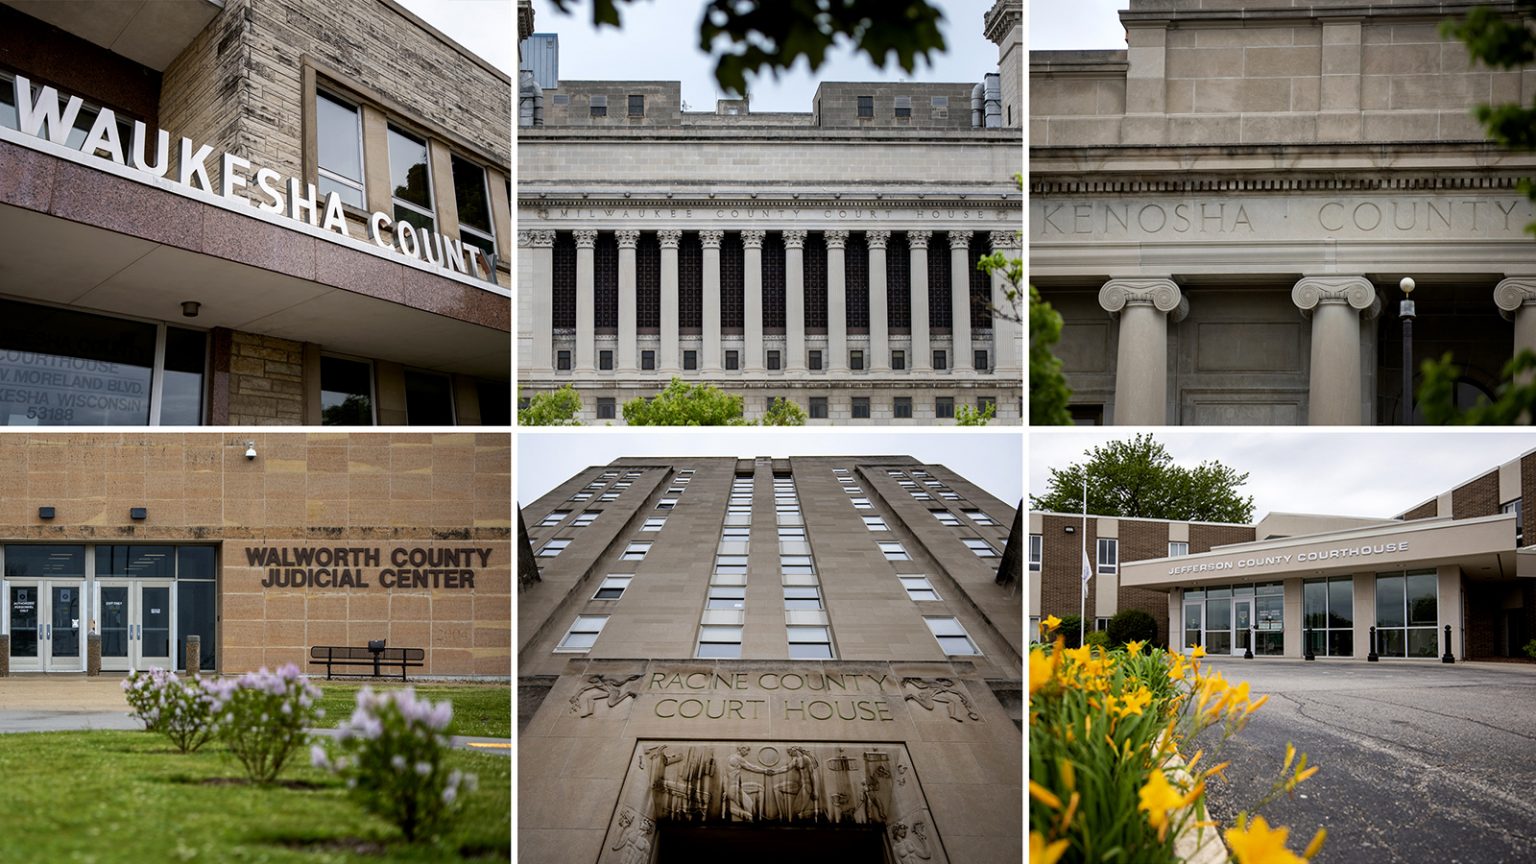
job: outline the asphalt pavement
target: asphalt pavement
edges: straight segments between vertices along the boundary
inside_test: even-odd
[[[1329,831],[1317,864],[1472,864],[1529,864],[1536,861],[1536,667],[1530,664],[1267,660],[1218,659],[1205,661],[1231,681],[1248,680],[1254,695],[1270,693],[1269,702],[1255,713],[1246,729],[1220,749],[1210,729],[1201,739],[1204,766],[1230,760],[1226,783],[1212,782],[1208,797],[1212,812],[1224,828],[1265,794],[1282,764],[1288,740],[1321,769],[1292,794],[1258,811],[1270,822],[1291,826],[1290,847],[1298,852],[1321,826]]]

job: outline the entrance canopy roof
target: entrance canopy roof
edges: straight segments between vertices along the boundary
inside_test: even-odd
[[[1515,514],[1500,514],[1492,516],[1458,520],[1443,519],[1390,522],[1363,528],[1216,547],[1211,552],[1120,563],[1120,584],[1130,587],[1165,588],[1274,581],[1286,578],[1305,578],[1428,567],[1456,563],[1469,578],[1511,578],[1516,575]]]

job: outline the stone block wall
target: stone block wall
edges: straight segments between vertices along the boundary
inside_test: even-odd
[[[303,343],[279,338],[235,331],[230,334],[229,381],[229,425],[298,425],[304,422]]]
[[[971,95],[974,85],[982,82],[979,74],[976,82],[944,83],[903,82],[894,84],[827,82],[819,86],[812,101],[817,127],[832,129],[891,128],[936,129],[971,129]],[[896,97],[909,97],[911,102],[911,117],[897,117],[894,113]],[[865,118],[858,117],[858,99],[862,96],[872,97],[873,116]],[[934,97],[947,101],[942,107],[933,105]]]
[[[672,81],[586,81],[562,80],[559,87],[544,91],[544,126],[609,127],[639,127],[678,126],[682,120],[681,83]],[[644,96],[644,112],[632,118],[628,113],[628,98],[631,94]],[[606,114],[595,118],[591,113],[593,96],[606,98]],[[695,111],[704,106],[691,106]]]

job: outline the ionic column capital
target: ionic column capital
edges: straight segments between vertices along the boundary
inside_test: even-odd
[[[556,232],[552,230],[528,230],[520,232],[520,245],[538,248],[552,248],[555,243]]]
[[[1305,277],[1296,283],[1292,291],[1292,301],[1305,315],[1320,305],[1335,304],[1347,305],[1357,311],[1367,312],[1367,318],[1373,318],[1380,311],[1380,302],[1373,284],[1363,276],[1344,276],[1340,277]]]
[[[958,231],[951,231],[947,234],[951,250],[968,249],[971,237],[974,232],[969,230],[962,230]]]
[[[828,230],[823,233],[827,249],[836,249],[841,250],[845,248],[846,243],[849,233],[847,230]]]
[[[741,233],[744,249],[761,249],[766,233],[764,230],[744,230]]]
[[[577,249],[591,249],[595,247],[595,243],[598,232],[594,229],[578,229],[572,232]]]
[[[664,249],[674,249],[678,248],[682,234],[682,231],[678,229],[662,229],[657,232],[658,239],[660,247]]]
[[[723,239],[723,230],[701,230],[699,234],[702,247],[706,249],[719,249]]]
[[[618,247],[621,249],[635,249],[641,231],[633,229],[620,229],[615,232]]]
[[[1175,321],[1182,320],[1188,313],[1188,304],[1177,284],[1166,278],[1145,279],[1112,279],[1103,286],[1099,293],[1099,305],[1112,314],[1119,313],[1128,306],[1149,305],[1159,311],[1169,315]]]
[[[890,230],[873,230],[865,232],[868,249],[873,249],[885,250],[889,240]]]
[[[994,251],[1003,249],[1016,248],[1019,244],[1019,237],[1017,233],[1012,231],[992,231],[990,234],[991,245]]]
[[[929,230],[908,231],[907,236],[910,249],[927,249],[933,232]]]
[[[1524,306],[1536,305],[1536,276],[1515,276],[1501,280],[1495,287],[1493,293],[1494,301],[1504,317],[1511,320]]]
[[[808,232],[805,230],[793,229],[782,232],[786,249],[803,249],[805,240]]]

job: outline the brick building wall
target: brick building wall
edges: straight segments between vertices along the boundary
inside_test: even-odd
[[[1031,615],[1062,617],[1079,614],[1081,592],[1080,581],[1084,537],[1090,566],[1096,569],[1097,519],[1089,517],[1085,534],[1080,517],[1046,514],[1042,516],[1041,609],[1031,611]],[[1092,618],[1100,580],[1096,576],[1090,580],[1086,608],[1086,616]],[[1074,534],[1065,533],[1066,526],[1072,526]]]
[[[1165,557],[1168,553],[1169,523],[1121,519],[1119,526],[1119,544],[1120,562],[1125,562]],[[1168,638],[1168,592],[1138,587],[1127,587],[1122,583],[1118,589],[1117,610],[1139,609],[1151,615],[1158,625],[1156,644],[1166,645]]]
[[[1524,455],[1520,462],[1520,482],[1523,516],[1523,537],[1532,539],[1526,542],[1536,542],[1536,453]]]
[[[1497,514],[1499,510],[1499,473],[1497,468],[1451,491],[1452,517],[1456,519],[1465,519]]]
[[[1431,500],[1405,513],[1403,517],[1404,520],[1413,520],[1431,518],[1436,517],[1438,512],[1438,502],[1435,500]]]
[[[1189,552],[1192,554],[1208,552],[1214,547],[1236,543],[1253,542],[1256,538],[1255,528],[1251,526],[1227,525],[1191,524],[1189,528]]]

